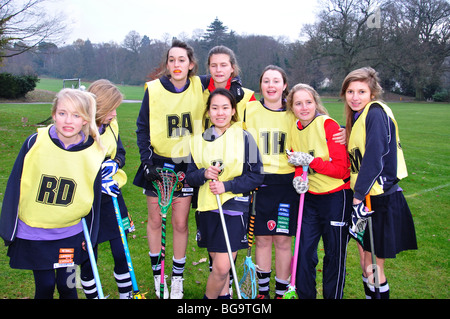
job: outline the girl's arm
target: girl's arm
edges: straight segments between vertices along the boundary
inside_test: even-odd
[[[186,173],[186,181],[189,185],[194,187],[198,187],[202,185],[206,182],[205,175],[205,169],[203,168],[199,169],[193,159],[191,155],[190,156]]]
[[[389,152],[389,120],[387,114],[379,107],[372,104],[366,118],[366,138],[365,153],[361,162],[360,170],[354,188],[354,198],[362,201],[369,192],[373,185],[380,175],[384,167],[384,158]]]
[[[35,143],[37,135],[37,133],[27,138],[22,147],[16,159],[9,177],[4,195],[0,218],[0,235],[4,240],[6,245],[11,244],[14,240],[16,231],[18,215],[18,208],[20,196],[20,183],[22,175],[24,158],[27,153]]]
[[[146,90],[145,93],[136,123],[137,127],[136,133],[137,137],[137,144],[139,149],[140,155],[140,159],[142,163],[152,164],[152,160],[151,160],[153,152],[151,146],[150,136],[149,113],[149,99],[148,90]]]
[[[125,166],[125,162],[126,152],[125,147],[124,149],[121,139],[119,134],[117,144],[117,149],[115,157],[115,159],[118,163],[119,164],[119,168],[121,168]]]
[[[256,143],[252,136],[248,132],[244,131],[245,155],[245,163],[243,163],[243,172],[241,176],[236,177],[232,180],[224,182],[225,191],[229,191],[235,194],[246,193],[253,190],[262,184],[265,176],[261,173],[263,170],[263,165],[259,151]]]

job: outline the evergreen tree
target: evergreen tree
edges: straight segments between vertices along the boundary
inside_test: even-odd
[[[221,21],[216,17],[214,21],[208,26],[206,32],[203,37],[202,41],[205,48],[209,49],[215,46],[219,45],[223,45],[227,46],[231,48],[232,45],[235,40],[235,33],[232,31],[228,33],[228,27],[224,25],[222,21]]]

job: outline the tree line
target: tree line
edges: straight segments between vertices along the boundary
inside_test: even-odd
[[[299,31],[306,40],[290,42],[283,38],[275,38],[263,35],[239,35],[216,18],[204,31],[195,33],[190,37],[182,33],[176,37],[185,41],[194,48],[199,64],[199,74],[207,74],[207,52],[215,45],[225,45],[231,48],[236,54],[244,86],[259,92],[259,77],[264,67],[270,64],[278,65],[287,71],[291,85],[301,82],[310,84],[321,92],[338,93],[342,80],[348,72],[359,67],[370,65],[379,72],[385,90],[415,97],[418,101],[439,95],[447,99],[450,91],[450,3],[445,0],[426,1],[422,0],[362,0],[329,0],[323,2],[315,23],[306,25]],[[42,41],[22,54],[8,57],[3,60],[4,65],[0,70],[18,74],[34,74],[58,78],[72,78],[77,77],[87,80],[106,78],[118,84],[141,85],[146,81],[155,78],[161,68],[162,58],[173,39],[168,35],[165,40],[152,39],[135,31],[130,31],[122,43],[93,43],[88,39],[80,39],[69,45],[59,46],[52,42]],[[24,45],[22,41],[14,41],[1,48],[4,53],[13,52]]]

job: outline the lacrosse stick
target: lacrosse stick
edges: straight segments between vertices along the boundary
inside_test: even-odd
[[[124,249],[125,254],[130,275],[132,283],[133,293],[133,299],[146,299],[144,295],[140,293],[137,283],[133,265],[131,259],[130,252],[123,224],[118,203],[117,198],[112,196],[115,212],[118,223],[120,233]]]
[[[376,261],[376,257],[374,249],[373,229],[372,222],[372,216],[369,216],[368,219],[369,235],[371,251],[371,255],[372,263],[373,264],[368,267],[372,267],[372,272],[374,277],[375,299],[380,299],[379,283],[378,268]],[[366,206],[369,211],[372,211],[371,206],[371,202],[370,195],[368,194],[365,199],[366,199]]]
[[[298,259],[299,244],[301,232],[302,221],[305,193],[301,193],[300,196],[298,215],[297,226],[296,237],[295,241],[293,261],[292,263],[291,278],[287,291],[283,294],[283,299],[298,299],[296,292],[296,288],[295,284],[296,280],[296,275]],[[303,170],[302,179],[306,182],[307,176],[308,165],[304,165]]]
[[[158,195],[158,203],[161,210],[162,223],[161,244],[161,250],[159,258],[161,262],[160,299],[164,299],[164,290],[165,280],[164,275],[165,255],[166,233],[166,224],[167,212],[170,205],[172,201],[173,194],[176,186],[178,182],[178,176],[173,170],[168,168],[157,169],[157,170],[162,180],[163,181],[156,180],[152,182],[157,191]]]
[[[219,194],[216,194],[216,198],[218,206],[220,218],[223,230],[225,240],[231,268],[233,277],[236,280],[234,280],[237,292],[238,299],[242,299],[240,288],[237,279],[236,271],[234,261],[232,254],[231,246],[229,240],[228,232],[225,221],[224,215],[220,198]]]
[[[243,275],[240,281],[239,280],[239,285],[241,290],[241,294],[244,299],[255,299],[257,295],[256,269],[256,267],[252,260],[251,254],[254,236],[254,224],[256,213],[255,206],[256,206],[255,202],[256,200],[257,188],[253,193],[251,214],[250,219],[248,235],[248,244],[247,255],[245,259],[243,267],[244,269]]]
[[[94,254],[92,245],[89,233],[85,219],[86,218],[82,218],[82,223],[84,235],[86,242],[87,249],[89,256],[90,261],[92,270],[94,277],[95,283],[97,287],[98,295],[99,299],[105,299],[104,296],[101,284],[96,261]]]

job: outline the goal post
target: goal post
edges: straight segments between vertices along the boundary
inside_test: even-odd
[[[81,89],[81,79],[79,78],[73,78],[71,79],[64,79],[63,82],[63,88]]]

